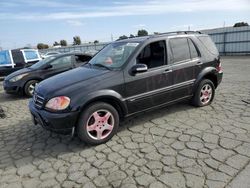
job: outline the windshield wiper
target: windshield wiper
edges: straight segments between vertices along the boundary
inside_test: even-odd
[[[108,70],[112,70],[112,69],[102,64],[91,64],[94,66],[102,67],[108,69]]]

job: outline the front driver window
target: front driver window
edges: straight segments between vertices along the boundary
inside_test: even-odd
[[[166,55],[165,54],[166,50],[166,46],[165,41],[159,41],[148,44],[145,48],[144,48],[138,56],[137,59],[137,63],[144,64],[146,64],[150,70],[150,68],[155,68],[161,66],[163,66],[165,63],[165,59]]]

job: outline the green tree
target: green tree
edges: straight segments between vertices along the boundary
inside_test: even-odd
[[[77,36],[73,37],[73,45],[81,45],[81,41],[80,36]]]
[[[147,36],[148,34],[148,32],[144,29],[140,29],[142,30],[138,30],[138,34],[136,35],[141,36]]]
[[[248,26],[250,25],[246,22],[237,22],[239,23],[235,23],[233,27],[240,27],[244,26]]]
[[[67,46],[67,41],[65,40],[60,40],[60,45],[63,46]]]
[[[160,32],[154,32],[154,35],[156,35],[160,34]]]
[[[97,40],[95,40],[94,43],[95,44],[99,43],[99,41]]]
[[[40,43],[37,44],[37,49],[48,49],[50,47],[46,44]]]
[[[136,37],[132,34],[130,34],[129,38],[133,38]]]
[[[121,40],[129,38],[125,35],[121,35],[123,36],[120,36],[118,40]]]
[[[53,44],[53,46],[57,46],[60,45],[56,40]]]

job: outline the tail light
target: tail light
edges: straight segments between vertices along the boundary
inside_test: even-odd
[[[222,70],[221,62],[219,62],[218,66],[216,68],[219,73],[220,73],[224,72]]]

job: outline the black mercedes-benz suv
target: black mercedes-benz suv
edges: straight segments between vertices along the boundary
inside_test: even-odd
[[[197,32],[172,32],[162,34],[128,39],[112,42],[95,55],[88,63],[80,67],[55,76],[41,82],[36,86],[33,98],[29,103],[29,107],[35,124],[39,124],[49,130],[65,133],[72,133],[76,132],[80,139],[91,144],[100,144],[109,140],[116,132],[118,128],[120,120],[143,111],[150,110],[182,100],[186,99],[190,99],[193,105],[201,107],[208,105],[212,102],[215,94],[215,90],[222,80],[222,70],[218,51],[208,35]]]

